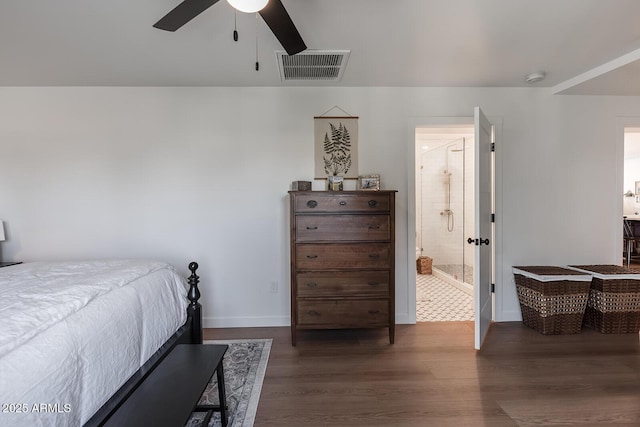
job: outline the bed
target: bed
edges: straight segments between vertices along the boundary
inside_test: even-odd
[[[107,419],[171,350],[178,343],[202,343],[201,313],[196,262],[190,264],[191,276],[186,281],[174,267],[162,262],[131,260],[105,260],[73,263],[26,263],[0,269],[0,415],[0,425],[23,426],[66,426],[99,425]]]

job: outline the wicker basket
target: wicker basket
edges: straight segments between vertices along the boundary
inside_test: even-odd
[[[428,257],[424,256],[420,256],[417,260],[416,262],[417,266],[417,272],[420,274],[432,274],[432,259]]]
[[[640,274],[629,269],[615,265],[585,265],[571,267],[590,273],[593,277],[584,319],[584,325],[603,333],[617,334],[630,333],[638,333],[640,329]]]
[[[577,334],[581,332],[582,323],[590,288],[591,280],[591,275],[560,267],[546,266],[525,266],[521,267],[514,267],[513,271],[524,324],[541,333],[547,335]]]

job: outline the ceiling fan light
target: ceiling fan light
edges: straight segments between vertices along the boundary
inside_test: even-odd
[[[259,11],[263,9],[267,4],[269,0],[227,0],[228,3],[237,10],[241,12],[250,13],[254,13]]]

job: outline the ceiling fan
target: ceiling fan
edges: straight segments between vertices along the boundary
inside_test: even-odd
[[[281,0],[271,0],[258,2],[254,1],[245,2],[237,0],[227,0],[235,9],[246,12],[258,12],[274,34],[287,53],[291,55],[301,52],[307,48],[301,36],[283,5]],[[219,1],[220,0],[185,0],[172,10],[155,24],[153,26],[156,28],[168,31],[175,31],[193,19],[201,13]],[[242,3],[261,3],[253,9],[246,9],[242,7]]]

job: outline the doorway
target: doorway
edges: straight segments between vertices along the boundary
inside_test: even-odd
[[[466,239],[475,235],[474,224],[474,124],[462,125],[415,127],[415,138],[416,167],[415,171],[416,205],[416,259],[426,256],[431,268],[419,270],[416,276],[416,322],[441,321],[474,321],[474,249],[466,243]]]
[[[410,120],[408,137],[410,162],[415,167],[407,169],[409,181],[407,198],[408,210],[408,235],[415,237],[407,239],[407,255],[415,251],[417,239],[416,218],[417,209],[416,196],[416,172],[419,168],[415,134],[416,128],[440,126],[444,128],[473,126],[474,130],[474,186],[473,190],[474,198],[474,226],[475,236],[468,237],[466,241],[474,252],[473,276],[474,331],[475,329],[474,348],[480,350],[495,317],[494,308],[503,302],[499,291],[502,286],[502,264],[500,256],[493,253],[500,254],[502,234],[499,218],[501,218],[501,201],[495,194],[500,194],[501,184],[501,159],[500,150],[495,147],[500,147],[502,121],[499,117],[487,118],[480,107],[473,107],[473,118],[461,117],[435,117]],[[416,292],[416,263],[414,257],[408,256],[407,261],[409,287],[407,294],[408,320],[415,324]]]
[[[640,250],[638,246],[637,236],[640,236],[640,128],[636,127],[624,127],[624,153],[623,176],[623,216],[626,220],[627,227],[624,231],[625,239],[625,243],[623,247],[623,265],[628,266],[634,269],[640,269]]]

